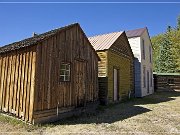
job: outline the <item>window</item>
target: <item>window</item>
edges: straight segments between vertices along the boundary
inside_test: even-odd
[[[142,56],[144,60],[145,58],[145,48],[144,39],[142,39]]]
[[[146,68],[147,67],[143,66],[143,86],[145,89],[146,85],[146,76],[145,78],[146,72]]]
[[[150,69],[150,86],[152,87],[153,80],[153,76],[152,69]]]
[[[151,46],[149,46],[149,53],[150,57],[149,55],[150,59],[150,64],[152,61],[152,53]]]
[[[60,67],[60,81],[70,81],[70,63],[62,63]]]

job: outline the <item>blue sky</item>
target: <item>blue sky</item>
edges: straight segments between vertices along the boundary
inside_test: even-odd
[[[175,26],[177,17],[180,13],[180,3],[174,4],[141,4],[124,4],[120,3],[112,4],[94,4],[96,3],[87,4],[83,3],[79,4],[70,3],[72,4],[62,4],[58,3],[52,4],[45,4],[41,3],[37,4],[17,4],[13,3],[7,4],[0,3],[0,46],[20,40],[31,36],[32,32],[41,33],[66,25],[76,22],[80,23],[80,24],[87,36],[90,36],[104,33],[141,28],[147,26],[149,30],[150,36],[152,36],[165,31],[168,25]],[[15,0],[8,0],[15,3]],[[39,0],[39,2],[44,1],[48,1],[46,0]],[[98,0],[101,1],[107,1],[105,0]],[[167,3],[167,0],[163,1]],[[59,0],[52,0],[57,1]],[[72,1],[74,0],[67,0]],[[23,1],[19,0],[17,1]],[[90,1],[96,1],[92,0]],[[115,0],[113,1],[119,1]],[[134,1],[130,0],[128,1]],[[158,1],[161,2],[161,0]]]

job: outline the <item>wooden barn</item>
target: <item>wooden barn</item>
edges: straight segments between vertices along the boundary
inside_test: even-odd
[[[75,113],[86,110],[90,105],[90,110],[97,103],[98,99],[98,60],[100,60],[94,49],[78,23],[70,25],[37,35],[37,34],[32,37],[4,46],[0,48],[0,110],[4,112],[11,113],[24,120],[33,123],[39,123],[55,121],[64,117],[73,115]]]
[[[93,46],[97,52],[97,53],[101,60],[98,64],[99,89],[99,98],[102,104],[106,104],[110,102],[117,102],[126,99],[130,96],[131,93],[134,93],[134,73],[133,64],[134,56],[129,43],[125,32],[113,32],[115,33],[110,33],[96,36],[88,38]]]
[[[155,91],[180,91],[180,73],[153,73],[154,81],[154,87]]]

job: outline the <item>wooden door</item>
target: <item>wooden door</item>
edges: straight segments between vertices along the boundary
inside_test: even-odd
[[[86,86],[85,88],[86,84],[85,86],[86,78],[86,63],[84,61],[80,61],[76,60],[75,67],[75,88],[76,92],[77,106],[84,106],[85,102],[85,92]]]
[[[118,99],[118,70],[116,69],[114,69],[113,73],[114,79],[113,77],[114,82],[113,80],[114,84],[113,82],[114,92],[114,101],[117,101]]]

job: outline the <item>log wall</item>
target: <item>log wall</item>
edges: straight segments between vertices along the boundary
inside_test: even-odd
[[[180,75],[159,75],[155,74],[153,75],[154,79],[154,87],[155,91],[180,91]]]

